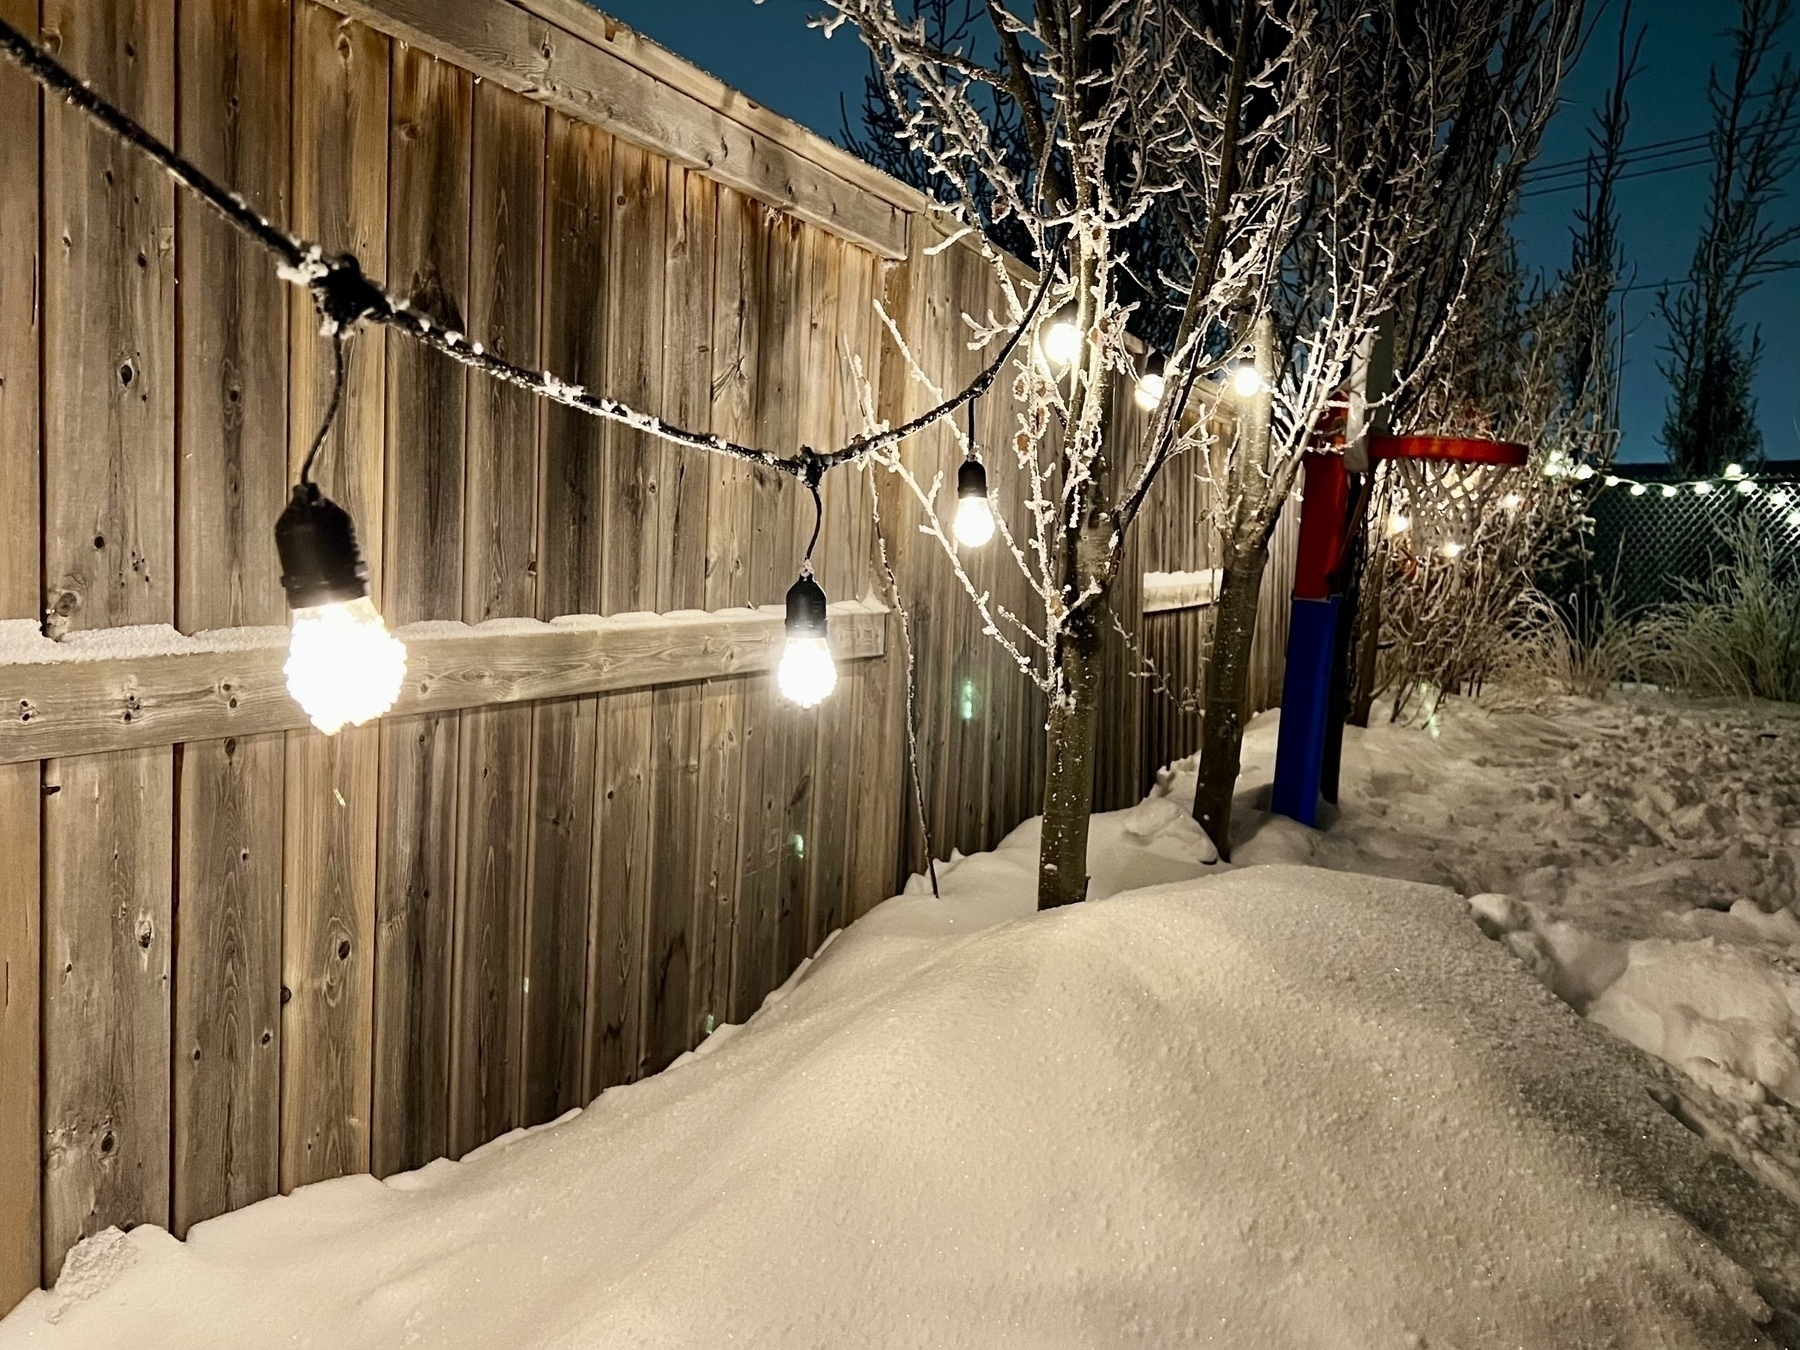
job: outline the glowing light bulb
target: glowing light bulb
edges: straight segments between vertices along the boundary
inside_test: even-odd
[[[837,685],[838,673],[827,640],[827,603],[825,594],[809,574],[803,574],[786,595],[786,645],[777,672],[778,688],[784,697],[802,707],[814,707],[831,694]]]
[[[1592,466],[1584,463],[1578,466],[1574,472],[1574,477],[1580,481],[1585,481],[1590,479],[1595,475],[1595,471]]]
[[[1673,485],[1664,485],[1661,490],[1661,496],[1666,499],[1670,499],[1678,496],[1678,489]]]
[[[1239,398],[1246,399],[1253,398],[1264,391],[1265,383],[1262,375],[1253,365],[1241,364],[1234,369],[1230,382],[1232,390]]]
[[[284,673],[290,693],[319,731],[331,736],[347,725],[360,725],[387,712],[399,696],[406,669],[406,649],[387,629],[368,594],[366,567],[358,549],[352,517],[309,481],[297,486],[275,529],[284,587],[292,615],[292,633]]]
[[[1066,369],[1079,357],[1082,344],[1078,321],[1078,311],[1074,300],[1066,303],[1053,315],[1040,340],[1042,356],[1053,366]]]
[[[995,532],[995,523],[991,505],[985,497],[966,497],[960,499],[953,526],[955,537],[960,544],[973,548],[979,548],[990,542]]]
[[[1510,512],[1518,510],[1523,503],[1523,497],[1517,493],[1509,493],[1502,501],[1503,508]]]
[[[1694,490],[1696,495],[1709,495],[1713,490],[1712,484],[1708,482],[1699,482],[1694,485]]]
[[[1604,482],[1606,486],[1611,487],[1618,486],[1622,481],[1618,476],[1609,474],[1605,477]]]
[[[1778,489],[1769,495],[1771,503],[1778,507],[1785,507],[1789,505],[1792,499],[1791,494],[1785,489]]]
[[[1789,526],[1800,528],[1800,509],[1789,514],[1786,519]]]
[[[784,697],[802,707],[815,707],[833,692],[837,683],[838,673],[826,639],[789,637],[777,674],[779,688]]]
[[[1466,545],[1454,540],[1448,540],[1442,546],[1441,551],[1444,557],[1454,560],[1465,552]]]
[[[1730,480],[1737,480],[1745,477],[1745,471],[1742,465],[1738,463],[1731,463],[1724,469],[1724,477]]]
[[[1753,495],[1757,490],[1757,485],[1753,480],[1745,479],[1738,483],[1737,491],[1741,494],[1746,495]]]
[[[1634,483],[1630,489],[1630,494],[1634,496],[1642,496],[1647,492],[1647,488],[1645,484],[1641,483]]]
[[[1136,385],[1134,396],[1139,407],[1147,412],[1154,412],[1160,405],[1166,393],[1166,362],[1162,353],[1156,352],[1150,355]]]
[[[1406,532],[1410,528],[1411,522],[1410,516],[1403,512],[1398,510],[1390,514],[1386,523],[1387,532],[1391,535],[1398,535]]]
[[[979,460],[968,458],[961,467],[958,476],[958,507],[953,523],[953,531],[959,543],[970,548],[981,548],[992,539],[996,529],[994,516],[987,494],[985,471]]]
[[[283,669],[289,691],[317,729],[331,736],[347,725],[359,726],[385,713],[396,701],[403,683],[407,660],[405,646],[389,633],[373,602],[366,596],[352,600],[294,609],[289,653]]]

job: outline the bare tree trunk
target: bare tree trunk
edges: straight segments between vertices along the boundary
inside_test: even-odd
[[[1100,625],[1090,614],[1066,633],[1061,653],[1061,667],[1067,691],[1067,700],[1051,708],[1047,730],[1047,753],[1038,896],[1039,911],[1083,901],[1087,887],[1087,841],[1093,798],[1093,758],[1101,657]]]
[[[1256,369],[1262,377],[1261,392],[1247,399],[1239,412],[1237,465],[1231,486],[1237,506],[1229,536],[1224,541],[1227,558],[1205,670],[1205,705],[1194,815],[1223,858],[1229,860],[1232,800],[1239,771],[1248,679],[1263,575],[1268,559],[1268,543],[1282,505],[1269,481],[1273,409],[1274,329],[1270,317],[1258,317],[1252,330]]]
[[[1206,681],[1201,754],[1193,815],[1215,844],[1221,857],[1229,861],[1232,802],[1241,763],[1241,744],[1262,578],[1267,564],[1266,545],[1234,558],[1225,570],[1218,601]]]

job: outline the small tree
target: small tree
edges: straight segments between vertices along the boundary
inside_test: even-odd
[[[1316,145],[1311,114],[1329,53],[1315,38],[1313,6],[1254,0],[1240,6],[1156,0],[1043,0],[1031,7],[984,0],[981,31],[958,27],[947,50],[941,6],[884,0],[829,0],[828,33],[847,20],[859,30],[881,69],[893,137],[924,163],[947,215],[980,240],[1011,312],[975,325],[970,344],[983,347],[1031,314],[1033,352],[1012,388],[1019,412],[1013,446],[1026,492],[1017,521],[999,512],[1001,539],[1042,606],[1034,616],[1001,612],[970,582],[935,506],[943,484],[917,482],[896,454],[881,461],[916,493],[925,519],[993,637],[1043,689],[1050,707],[1038,904],[1047,908],[1083,899],[1101,654],[1109,593],[1124,558],[1124,537],[1162,468],[1207,446],[1207,420],[1188,415],[1205,383],[1241,346],[1246,315],[1261,312],[1311,177]],[[1165,395],[1142,447],[1114,445],[1110,404],[1116,382],[1135,371],[1125,338],[1134,316],[1149,312],[1170,333]],[[994,241],[1022,235],[1057,301],[1033,313]],[[1166,248],[1157,276],[1133,276],[1131,239],[1155,229]]]
[[[1710,141],[1714,167],[1705,218],[1685,286],[1659,294],[1658,313],[1668,327],[1667,361],[1660,367],[1671,389],[1662,438],[1671,462],[1688,474],[1710,475],[1732,462],[1753,463],[1762,457],[1762,443],[1752,388],[1761,353],[1760,333],[1746,328],[1737,316],[1742,300],[1768,275],[1797,265],[1792,246],[1800,242],[1800,225],[1777,226],[1769,216],[1785,195],[1785,181],[1799,163],[1794,126],[1800,74],[1787,56],[1770,72],[1774,47],[1791,20],[1792,0],[1739,0],[1737,25],[1730,30],[1735,58],[1727,79],[1712,71],[1707,91],[1714,121]]]

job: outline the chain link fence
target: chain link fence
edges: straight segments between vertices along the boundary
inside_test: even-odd
[[[1685,590],[1704,583],[1730,554],[1731,543],[1747,522],[1754,522],[1766,540],[1778,575],[1788,584],[1800,586],[1800,464],[1783,463],[1742,479],[1698,483],[1644,469],[1595,495],[1585,561],[1565,583],[1567,591],[1610,598],[1612,612],[1625,619],[1681,597]]]

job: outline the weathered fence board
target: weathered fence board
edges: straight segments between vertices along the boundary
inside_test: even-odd
[[[172,750],[162,748],[52,761],[45,765],[43,821],[44,961],[47,978],[43,992],[45,1173],[43,1255],[46,1281],[54,1278],[70,1245],[113,1224],[168,1223],[170,1191],[170,1050]]]
[[[42,1263],[40,1068],[40,974],[41,954],[39,873],[41,770],[35,763],[0,766],[0,856],[7,864],[0,872],[0,1307],[8,1307],[36,1287],[46,1273]]]
[[[379,811],[381,729],[371,725],[326,738],[308,730],[288,736],[283,971],[281,1183],[284,1189],[369,1167],[375,947],[376,825]],[[296,227],[332,252],[354,251],[375,276],[386,274],[390,64],[389,38],[306,0],[295,7],[293,197]],[[365,335],[348,346],[343,404],[320,457],[317,480],[357,521],[373,595],[383,594],[385,350],[377,335]],[[303,461],[331,394],[331,358],[308,306],[292,302],[290,465]]]
[[[0,977],[0,1309],[10,1307],[42,1279],[42,1136],[40,1110],[40,765],[32,762],[0,767]],[[35,618],[41,613],[40,354],[39,190],[41,101],[36,85],[14,68],[0,70],[0,121],[10,132],[0,139],[0,201],[5,203],[5,225],[0,230],[0,618]],[[0,16],[30,33],[37,29],[38,0],[0,0]]]
[[[461,718],[448,712],[384,720],[381,730],[375,968],[372,1166],[381,1175],[444,1154],[453,1138],[451,1084],[471,1082],[453,1075],[453,1029],[464,1026],[452,971],[453,910],[464,901],[456,886]],[[383,615],[395,625],[461,613],[467,371],[442,355],[389,334],[386,368],[386,505]],[[473,84],[468,73],[398,42],[391,52],[387,271],[391,286],[436,322],[463,332],[468,308]]]
[[[190,1225],[273,1194],[279,1187],[279,1134],[282,925],[283,736],[265,735],[188,743],[180,749],[174,1007],[172,1231],[182,1236]]]
[[[43,552],[51,630],[59,633],[127,623],[169,623],[175,618],[175,293],[173,185],[166,177],[62,103],[47,108],[44,124],[43,231],[61,244],[45,259],[44,280]],[[52,975],[44,992],[44,1268],[53,1277],[71,1243],[114,1222],[169,1221],[170,959],[172,944],[173,752],[160,748],[46,764],[42,843],[45,965]],[[160,135],[173,137],[176,89],[173,9],[145,3],[93,7],[55,0],[43,7],[43,28],[61,36],[61,58]]]
[[[176,847],[172,1231],[273,1194],[278,1186],[284,738],[267,733],[191,742],[179,751]],[[268,527],[286,497],[288,326],[286,289],[260,254],[186,193],[176,195],[181,370],[177,468],[177,623],[186,631],[281,623],[286,613]],[[286,0],[198,0],[178,12],[179,140],[183,151],[274,219],[286,219],[289,205],[289,6]]]

